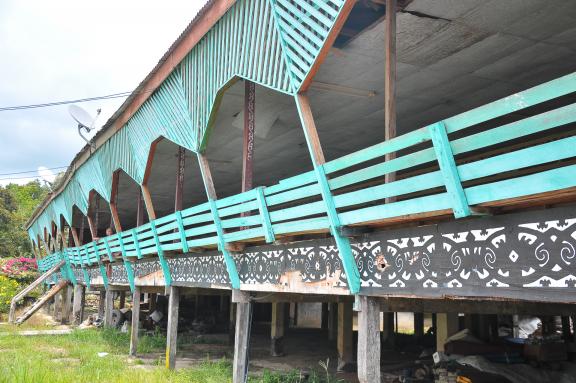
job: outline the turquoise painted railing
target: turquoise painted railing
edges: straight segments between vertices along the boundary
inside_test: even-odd
[[[467,128],[552,99],[576,91],[576,75],[572,74],[553,81],[331,161],[321,166],[321,171],[326,174],[327,187],[341,225],[357,225],[415,214],[451,210],[456,218],[468,216],[473,211],[470,206],[569,188],[576,186],[576,165],[558,162],[576,157],[576,137],[567,134],[548,142],[541,140],[530,146],[518,147],[518,140],[537,133],[546,135],[552,129],[576,122],[576,104],[564,106],[513,122],[465,135]],[[192,248],[217,246],[222,250],[226,243],[249,240],[275,241],[275,236],[330,229],[330,222],[315,171],[311,171],[282,181],[270,187],[261,187],[229,197],[200,204],[155,220],[139,227],[75,248],[70,248],[39,261],[44,270],[63,257],[70,265],[83,267],[99,265],[105,279],[102,262],[124,261],[130,284],[135,285],[130,261],[153,255],[158,256],[167,284],[172,281],[164,252],[186,253]],[[385,183],[381,180],[387,173],[419,170],[394,182]],[[544,164],[552,164],[547,169],[506,176],[506,172],[521,170]],[[459,165],[455,157],[471,152],[479,155]],[[233,287],[239,288],[239,278],[228,268]],[[384,161],[386,154],[397,153],[396,159]],[[396,198],[395,202],[383,203],[387,198]],[[449,135],[457,132],[459,138],[450,139]],[[500,175],[499,180],[490,180],[493,175]],[[496,144],[499,151],[492,150]]]
[[[36,243],[39,234],[54,221],[59,229],[61,224],[60,215],[70,226],[74,204],[82,213],[87,214],[89,192],[96,190],[106,201],[110,202],[112,187],[112,174],[122,168],[137,184],[142,185],[152,142],[163,137],[193,152],[202,151],[206,144],[221,92],[236,78],[247,79],[267,88],[290,95],[296,94],[316,63],[337,19],[343,11],[347,0],[238,0],[175,67],[172,73],[151,95],[122,128],[112,136],[76,170],[70,181],[38,217],[29,229],[32,240]]]

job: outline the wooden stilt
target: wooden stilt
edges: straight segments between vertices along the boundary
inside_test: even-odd
[[[114,296],[115,292],[113,290],[109,289],[106,291],[105,298],[105,305],[104,322],[104,326],[111,326],[112,324],[112,312],[114,309]]]
[[[328,318],[329,314],[328,309],[328,303],[325,303],[325,302],[321,304],[321,328],[323,331],[327,331],[328,329]]]
[[[424,313],[414,313],[414,333],[415,337],[419,339],[423,337],[424,335]]]
[[[100,292],[98,310],[98,318],[101,318],[99,319],[104,320],[105,316],[105,306],[106,296],[106,292],[105,290],[101,290]]]
[[[166,346],[166,368],[170,369],[174,369],[176,364],[177,341],[178,321],[180,294],[179,288],[174,286],[170,286],[169,304],[168,311],[167,345]]]
[[[132,311],[131,326],[130,345],[130,349],[129,354],[134,357],[137,353],[137,347],[139,334],[140,314],[140,307],[141,295],[139,286],[135,286],[135,287],[132,299]]]
[[[120,291],[119,294],[119,308],[121,309],[125,308],[126,294],[126,292],[124,291]]]
[[[365,383],[380,382],[381,378],[380,363],[381,350],[380,329],[380,306],[377,299],[365,296],[359,296],[360,304],[360,310],[358,313],[358,351],[357,355],[358,377],[360,383]]]
[[[328,327],[328,337],[329,341],[335,341],[337,338],[338,308],[338,304],[336,303],[329,303]]]
[[[389,349],[393,349],[395,344],[395,325],[394,327],[395,321],[395,317],[393,312],[384,312],[383,317],[383,330],[382,343],[385,347]]]
[[[248,353],[250,336],[251,306],[248,293],[240,290],[233,290],[233,300],[236,304],[236,308],[237,312],[236,319],[235,342],[234,349],[233,374],[233,383],[245,383],[247,379],[248,369]]]
[[[63,290],[60,290],[54,297],[54,307],[53,316],[55,321],[61,321],[62,315],[63,294]]]
[[[85,287],[79,283],[74,287],[73,310],[73,325],[79,325],[82,323],[84,315],[85,295]]]
[[[459,328],[458,323],[458,313],[436,313],[436,320],[437,324],[436,331],[437,351],[443,352],[446,340],[449,337],[457,332]]]
[[[235,337],[236,315],[236,303],[235,303],[231,301],[230,304],[229,315],[230,313],[229,322],[229,343],[230,345],[234,345],[235,341]]]
[[[353,371],[353,317],[352,302],[340,302],[338,305],[338,330],[337,339],[338,361],[338,371],[344,371],[348,372]]]
[[[271,332],[271,356],[277,357],[280,356],[284,356],[284,349],[283,344],[285,332],[285,322],[284,324],[285,317],[286,303],[282,302],[273,302],[272,305]]]

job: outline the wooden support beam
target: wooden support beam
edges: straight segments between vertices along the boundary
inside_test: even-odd
[[[77,326],[81,324],[83,320],[84,315],[85,295],[85,287],[79,283],[74,286],[73,309],[73,324]]]
[[[242,192],[244,192],[252,189],[253,185],[253,167],[254,155],[255,133],[255,83],[245,79],[244,110],[243,145],[242,168]]]
[[[437,351],[443,352],[446,340],[450,336],[455,334],[459,330],[458,319],[458,313],[436,313],[436,319],[437,324],[436,327],[436,347]]]
[[[383,312],[383,330],[382,343],[389,349],[393,349],[395,346],[395,316],[394,312]]]
[[[97,227],[93,218],[95,201],[97,198],[96,193],[92,190],[89,194],[88,203],[87,220],[92,239],[94,240],[94,238],[98,237],[97,231]]]
[[[120,291],[119,294],[119,309],[121,309],[125,308],[126,295],[126,291]]]
[[[338,315],[338,303],[334,302],[328,303],[329,307],[328,324],[328,341],[334,341],[337,339]]]
[[[342,371],[349,372],[353,371],[353,315],[352,302],[340,302],[338,305],[338,328],[337,339],[338,361],[338,366],[337,364],[338,371]]]
[[[385,140],[388,141],[396,136],[396,75],[397,63],[396,40],[396,16],[397,0],[386,0],[385,35],[385,111]],[[392,156],[387,155],[385,160],[392,160]],[[387,182],[390,182],[394,179],[391,179]]]
[[[168,316],[167,338],[166,351],[166,368],[170,369],[174,369],[176,364],[177,340],[180,294],[180,288],[173,286],[169,286],[170,293],[169,297]]]
[[[176,183],[175,188],[175,202],[174,211],[178,211],[182,210],[183,206],[183,189],[184,185],[185,163],[185,156],[186,152],[185,148],[178,146],[177,161]]]
[[[237,313],[236,318],[235,341],[234,348],[233,373],[233,383],[245,383],[248,375],[248,365],[249,336],[251,323],[252,309],[250,299],[248,292],[237,290],[233,290],[233,296],[232,300],[236,303],[236,309]]]
[[[53,313],[53,317],[55,321],[60,322],[62,318],[63,293],[62,288],[63,290],[66,286],[63,286],[63,287],[55,293],[54,298]]]
[[[324,169],[325,159],[322,149],[312,113],[308,97],[304,94],[296,94],[295,99],[296,105],[304,132],[307,144],[312,160],[316,177],[318,182],[330,225],[330,231],[335,240],[344,271],[346,276],[349,290],[353,294],[357,294],[360,290],[361,281],[357,265],[353,255],[350,243],[347,237],[343,237],[339,232],[341,225],[339,216],[336,209],[326,173]]]
[[[98,318],[104,320],[105,316],[105,309],[106,295],[106,290],[101,290],[99,295],[98,314]]]
[[[275,357],[284,356],[284,347],[283,347],[285,331],[285,313],[287,304],[284,302],[277,302],[272,304],[271,331],[271,356]]]
[[[74,243],[74,246],[77,247],[81,246],[80,238],[79,237],[76,228],[72,227],[70,227],[69,230]]]
[[[380,362],[381,352],[380,327],[380,305],[376,298],[365,296],[358,296],[360,307],[358,314],[358,346],[357,355],[358,377],[360,383],[364,383],[381,382]]]
[[[132,309],[131,326],[130,343],[130,347],[129,356],[136,356],[137,352],[137,347],[139,335],[140,313],[141,294],[140,287],[136,285],[132,298]]]
[[[119,171],[113,172],[113,177],[111,195],[109,206],[110,206],[111,215],[115,230],[119,234],[122,230],[122,226],[119,217],[117,207],[117,197],[118,191],[119,175]]]
[[[414,331],[414,335],[418,338],[422,338],[424,335],[424,313],[418,312],[414,312],[413,315]]]
[[[57,300],[56,299],[61,293],[62,289],[64,289],[67,285],[67,281],[61,280],[58,284],[54,285],[51,289],[38,300],[34,303],[32,307],[30,308],[15,321],[15,324],[20,324],[28,319],[37,311],[51,299],[54,297],[55,301],[54,309],[56,313],[58,309],[56,304]]]
[[[154,205],[152,202],[152,197],[150,194],[150,190],[148,189],[148,185],[143,185],[139,188],[142,192],[142,198],[144,198],[144,204],[146,207],[146,212],[148,215],[148,219],[151,221],[156,219],[156,213],[154,210]]]
[[[112,312],[114,309],[114,296],[115,292],[111,289],[108,289],[105,294],[105,298],[104,319],[104,326],[108,326],[108,327],[112,325]]]
[[[141,190],[140,189],[138,194],[137,201],[137,209],[136,226],[138,227],[143,225],[144,223],[144,210],[145,206],[144,205],[144,201]]]

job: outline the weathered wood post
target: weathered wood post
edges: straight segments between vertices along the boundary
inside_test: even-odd
[[[74,287],[73,308],[73,325],[79,325],[82,323],[84,315],[85,295],[85,287],[79,283]]]
[[[332,341],[336,340],[337,336],[338,311],[338,303],[329,303],[328,327],[328,341]]]
[[[137,348],[139,333],[140,311],[141,294],[139,286],[135,286],[132,299],[132,308],[131,327],[130,344],[130,348],[129,355],[134,356],[137,354]]]
[[[395,317],[394,312],[383,312],[383,329],[382,344],[386,346],[386,348],[393,349],[395,344]]]
[[[98,314],[98,318],[104,320],[105,314],[105,308],[106,292],[105,290],[101,290],[99,295]]]
[[[421,339],[424,335],[424,313],[418,313],[417,312],[413,313],[414,317],[413,316],[414,330],[414,334],[417,339]]]
[[[126,292],[124,291],[120,291],[119,294],[119,308],[121,309],[125,308],[126,294]]]
[[[104,326],[111,326],[112,324],[112,312],[114,309],[114,298],[115,292],[110,288],[106,291],[105,298],[104,323]]]
[[[277,357],[284,356],[284,349],[283,344],[285,332],[285,317],[286,303],[282,302],[273,302],[272,305],[271,332],[271,356]]]
[[[174,369],[176,364],[177,340],[178,320],[180,297],[180,291],[178,287],[170,286],[169,291],[168,323],[167,332],[166,359],[166,368],[170,369]]]
[[[60,321],[62,317],[62,312],[61,312],[63,300],[62,296],[63,296],[62,290],[61,290],[54,296],[53,315],[55,321]]]
[[[358,313],[358,341],[357,362],[358,378],[360,383],[365,383],[380,382],[381,378],[380,363],[381,350],[380,329],[380,304],[376,298],[364,296],[359,296],[360,310]]]
[[[353,313],[352,302],[338,302],[338,330],[337,339],[338,361],[338,371],[344,371],[348,372],[353,371]]]
[[[446,342],[446,339],[457,332],[459,328],[458,319],[458,313],[436,313],[436,333],[437,351],[445,351],[444,347]]]
[[[321,328],[324,332],[328,330],[328,317],[329,313],[328,309],[329,303],[325,302],[321,302]]]
[[[62,307],[62,315],[61,322],[62,324],[66,324],[70,323],[70,319],[72,314],[72,307],[73,291],[73,287],[72,285],[68,285],[64,290],[63,296],[64,300]]]
[[[249,293],[238,290],[233,290],[232,295],[232,300],[236,305],[237,316],[236,317],[235,342],[234,349],[233,372],[233,383],[245,383],[247,378],[248,366],[248,355],[251,319],[251,306]]]

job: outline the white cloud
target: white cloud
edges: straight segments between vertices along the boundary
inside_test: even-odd
[[[0,0],[0,107],[40,103],[96,96],[133,90],[153,68],[161,57],[192,19],[203,4],[204,0],[179,0],[149,1],[125,0],[121,1],[103,0],[95,2],[64,0],[47,1],[39,0]],[[0,174],[35,169],[40,165],[48,167],[67,165],[85,143],[77,134],[76,125],[68,114],[67,105],[49,108],[0,112]],[[120,105],[124,99],[116,99],[81,104],[94,116],[98,107],[103,109],[97,123],[98,128],[104,124]],[[0,184],[10,181],[0,180]]]

